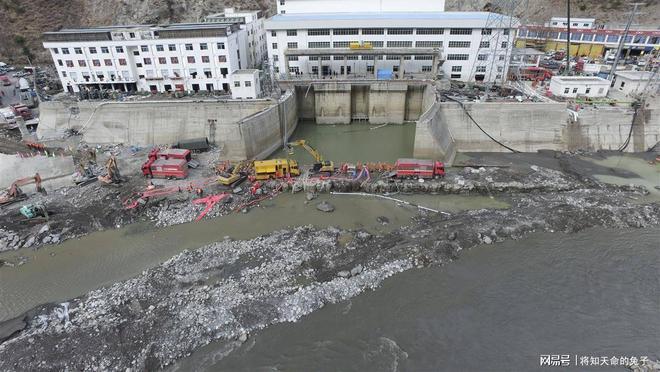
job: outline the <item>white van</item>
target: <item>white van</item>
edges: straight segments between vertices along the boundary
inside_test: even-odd
[[[8,124],[13,125],[11,124],[16,124],[16,119],[14,114],[11,108],[4,108],[0,109],[0,116],[3,120],[5,122]]]

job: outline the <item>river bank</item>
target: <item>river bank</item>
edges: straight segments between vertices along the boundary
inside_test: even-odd
[[[60,305],[36,309],[36,315],[25,318],[25,328],[0,345],[0,369],[89,369],[96,368],[114,370],[161,368],[213,341],[222,340],[230,350],[246,341],[251,333],[276,323],[295,321],[328,303],[336,303],[378,286],[387,277],[412,268],[446,264],[459,257],[463,250],[481,244],[491,244],[508,239],[520,239],[530,233],[539,231],[571,233],[598,226],[613,228],[657,226],[660,222],[660,204],[640,205],[631,199],[639,196],[639,191],[619,190],[608,187],[591,187],[560,192],[515,194],[510,197],[511,208],[504,210],[473,210],[446,215],[434,214],[417,216],[412,224],[388,233],[374,235],[362,230],[303,227],[275,232],[256,239],[240,241],[225,240],[193,251],[186,251],[132,279],[114,284],[69,301],[67,314]],[[57,353],[50,352],[59,345],[66,345],[67,352]]]

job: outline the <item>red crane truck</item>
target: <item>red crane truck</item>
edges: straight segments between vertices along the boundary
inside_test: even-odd
[[[398,178],[418,178],[427,179],[444,177],[445,171],[444,163],[438,161],[422,159],[398,159],[395,164],[395,176]]]
[[[163,150],[156,148],[149,153],[148,160],[142,166],[143,175],[152,178],[172,178],[183,179],[188,177],[188,163],[191,159],[191,150],[181,149],[165,149]]]

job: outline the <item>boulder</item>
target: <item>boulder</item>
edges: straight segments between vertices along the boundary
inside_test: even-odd
[[[332,212],[336,209],[335,208],[333,205],[326,201],[321,202],[316,205],[317,210],[328,213]]]

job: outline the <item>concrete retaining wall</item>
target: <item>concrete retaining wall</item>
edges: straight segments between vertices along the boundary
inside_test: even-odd
[[[424,91],[422,99],[422,108],[425,109],[416,124],[415,138],[413,155],[417,158],[422,158],[442,160],[447,164],[452,164],[456,153],[456,148],[455,141],[449,128],[446,122],[442,121],[440,103],[436,101],[436,93],[433,86],[428,85]]]
[[[281,117],[287,119],[289,132],[297,125],[297,107],[295,94],[287,94],[278,103],[270,100],[216,101],[188,101],[184,100],[129,102],[81,102],[69,107],[60,102],[46,102],[41,109],[41,120],[38,130],[38,136],[43,139],[60,138],[67,128],[79,130],[83,136],[83,140],[89,143],[121,143],[129,145],[149,146],[159,144],[169,144],[186,139],[205,137],[222,149],[223,157],[232,160],[259,158],[267,156],[282,143],[284,125],[281,121],[280,108],[288,113]]]
[[[12,155],[0,154],[0,189],[8,188],[15,180],[27,177],[32,177],[38,172],[43,181],[42,186],[49,191],[72,184],[71,175],[75,172],[73,160],[71,156],[59,157],[51,157],[39,156],[22,158],[17,155]],[[35,192],[34,184],[21,187],[24,192],[31,194]]]

